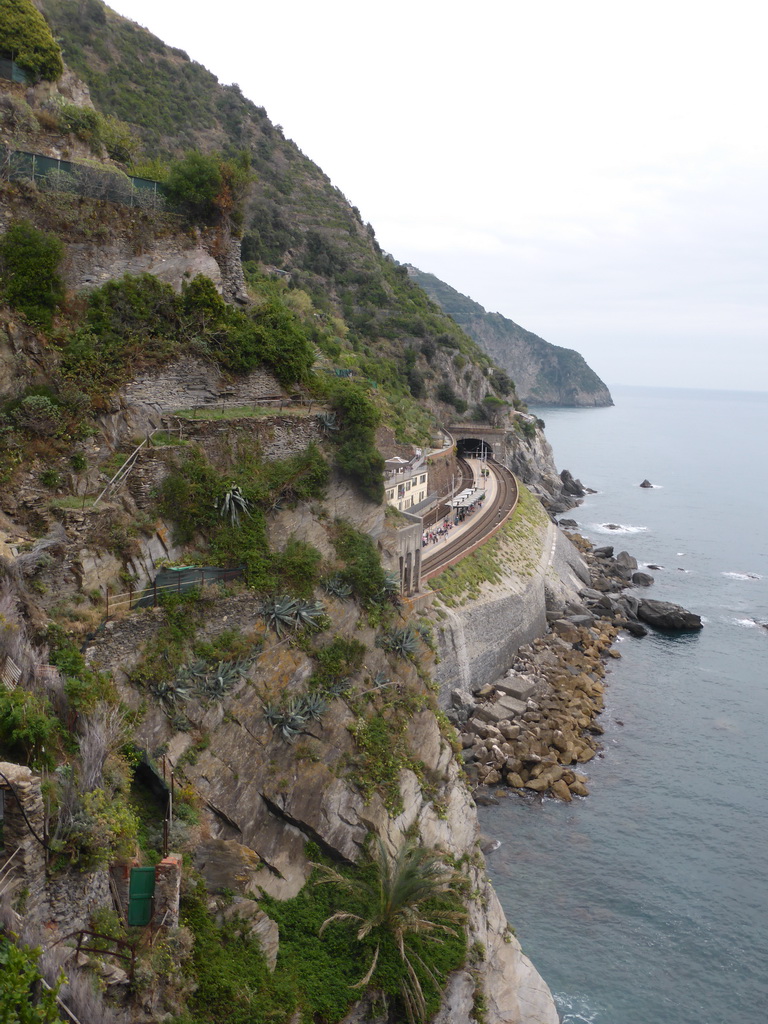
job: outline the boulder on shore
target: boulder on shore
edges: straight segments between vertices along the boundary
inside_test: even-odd
[[[633,585],[647,587],[652,585],[654,581],[653,577],[649,574],[642,572],[633,572],[631,579]]]
[[[637,614],[639,618],[656,629],[670,631],[695,631],[702,629],[702,622],[700,616],[685,609],[681,606],[671,603],[643,598],[639,601]]]

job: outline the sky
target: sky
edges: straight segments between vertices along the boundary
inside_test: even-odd
[[[113,0],[110,6],[209,68],[225,84],[236,82],[332,180],[373,226],[381,246],[399,261],[412,263],[552,343],[578,350],[606,383],[768,391],[768,59],[768,6],[757,0],[610,2],[603,0],[390,0],[385,4],[340,0],[251,3],[229,0]]]

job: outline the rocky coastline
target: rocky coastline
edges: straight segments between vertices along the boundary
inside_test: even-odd
[[[570,519],[560,523],[590,569],[590,585],[579,590],[578,599],[562,602],[548,595],[546,613],[549,631],[518,649],[515,661],[503,678],[472,691],[453,690],[449,717],[458,729],[466,774],[479,804],[497,803],[499,786],[522,795],[540,794],[567,801],[588,795],[588,776],[581,768],[599,754],[602,728],[597,719],[604,707],[606,665],[621,655],[615,644],[622,630],[641,638],[651,628],[676,631],[701,629],[700,617],[678,606],[625,593],[629,587],[650,587],[654,578],[638,570],[638,562],[624,550],[615,555],[612,546],[597,547],[570,528],[577,525]]]

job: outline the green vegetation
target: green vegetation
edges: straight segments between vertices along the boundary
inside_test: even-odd
[[[3,686],[0,690],[0,748],[9,756],[37,768],[55,766],[54,753],[61,740],[61,727],[48,700],[29,691],[19,688],[9,691]]]
[[[344,567],[337,575],[342,581],[350,586],[354,595],[364,608],[369,609],[382,605],[386,599],[386,574],[381,566],[378,552],[370,536],[359,531],[343,520],[337,520],[334,525],[332,540],[339,558],[345,563]]]
[[[461,954],[456,966],[463,962],[466,944],[462,942],[462,927],[466,914],[455,890],[458,880],[457,874],[443,864],[436,852],[406,842],[395,855],[390,853],[381,838],[377,837],[367,872],[349,875],[323,864],[315,865],[320,873],[319,882],[329,884],[337,889],[342,904],[350,908],[338,910],[323,921],[320,931],[321,935],[334,923],[350,924],[356,931],[356,940],[361,943],[370,937],[376,942],[368,969],[355,988],[374,984],[380,956],[387,946],[396,948],[400,958],[400,995],[409,1023],[425,1022],[437,1008],[442,989],[435,974],[435,953],[425,959],[422,948],[415,946],[418,939],[431,941],[433,950],[453,939]],[[431,997],[428,1002],[425,987]]]
[[[0,295],[7,304],[23,312],[30,322],[40,327],[50,329],[54,312],[64,298],[64,288],[58,270],[64,251],[62,243],[56,236],[37,230],[29,221],[14,221],[0,238]]]
[[[328,645],[314,652],[316,667],[309,681],[310,689],[326,692],[339,685],[361,669],[366,650],[365,645],[358,640],[336,635]]]
[[[90,393],[102,395],[125,383],[139,368],[162,365],[186,352],[214,359],[223,369],[242,374],[265,364],[285,387],[309,380],[315,352],[299,320],[285,307],[274,301],[248,312],[226,305],[209,279],[198,275],[180,295],[151,275],[144,274],[109,282],[89,295],[87,311],[81,326],[62,342],[64,376]]]
[[[0,54],[11,57],[32,81],[41,79],[56,81],[64,71],[60,48],[54,39],[50,29],[44,18],[29,0],[0,0]]]
[[[155,635],[145,646],[142,659],[131,674],[131,679],[135,684],[147,686],[174,678],[189,655],[193,639],[202,619],[203,603],[196,589],[183,594],[162,596],[160,602],[163,612],[163,621]]]
[[[191,222],[197,224],[242,223],[242,207],[248,186],[253,179],[250,169],[250,158],[246,152],[241,152],[233,159],[225,159],[221,155],[207,154],[192,150],[179,160],[173,161],[164,180],[164,191],[171,203],[186,214]]]
[[[279,970],[273,975],[269,970],[259,944],[236,919],[219,926],[214,921],[207,907],[207,895],[203,886],[199,886],[183,895],[181,908],[182,922],[193,931],[195,940],[190,969],[196,988],[188,1002],[190,1012],[177,1018],[177,1024],[220,1024],[221,1020],[233,1024],[251,1024],[255,1021],[270,1021],[280,1024],[289,1020],[296,1007],[298,995],[295,981],[287,971]],[[284,939],[281,934],[281,953]]]
[[[67,835],[67,846],[72,852],[72,858],[83,870],[107,866],[116,860],[132,857],[134,851],[140,822],[122,795],[110,794],[99,788],[83,794],[80,801],[79,811]]]
[[[194,932],[195,944],[188,971],[197,988],[189,999],[189,1013],[178,1018],[178,1024],[213,1024],[222,1020],[237,1024],[266,1021],[284,1024],[298,1012],[301,1023],[339,1021],[360,996],[361,973],[375,956],[375,969],[365,982],[382,994],[394,1019],[425,1020],[438,1009],[442,987],[449,973],[464,964],[466,944],[461,924],[465,915],[456,875],[442,866],[434,853],[408,847],[396,858],[382,861],[376,855],[360,867],[331,867],[328,863],[318,864],[311,878],[295,898],[283,901],[263,897],[259,904],[280,926],[280,947],[275,972],[269,972],[258,942],[248,934],[247,925],[234,916],[221,925],[215,924],[202,885],[182,895],[182,922]],[[361,939],[337,916],[340,912],[369,925]],[[316,847],[311,855],[320,858]]]
[[[226,566],[243,566],[248,586],[263,592],[275,591],[279,587],[290,587],[296,595],[307,595],[318,581],[320,556],[314,549],[297,540],[290,541],[283,553],[270,553],[266,532],[266,513],[277,504],[290,504],[323,496],[328,479],[328,466],[316,446],[284,461],[263,462],[254,454],[241,454],[233,468],[226,476],[213,468],[198,448],[189,446],[180,457],[171,462],[171,470],[160,487],[159,510],[175,524],[177,542],[187,543],[200,534],[207,538],[210,556],[215,564]],[[236,523],[222,516],[218,510],[225,495],[233,486],[234,477],[250,512]]]
[[[336,447],[336,464],[340,471],[353,480],[364,495],[373,501],[380,502],[384,495],[383,480],[384,461],[375,445],[375,431],[380,421],[380,414],[362,385],[341,380],[329,382],[323,386],[338,420],[337,428],[330,436]]]
[[[42,975],[38,965],[40,949],[16,945],[10,938],[0,935],[0,973],[2,980],[0,987],[0,1019],[5,1024],[57,1024],[60,1020],[56,997],[64,980],[63,976],[52,989],[43,989],[41,983]],[[40,993],[36,997],[31,993]]]
[[[54,113],[59,131],[72,134],[89,145],[94,153],[99,153],[102,147],[110,158],[125,163],[129,163],[135,152],[137,143],[128,124],[111,115],[104,116],[99,111],[60,100],[57,104]],[[94,163],[94,167],[105,173],[114,169],[105,164]]]
[[[421,766],[412,755],[407,738],[408,712],[414,710],[412,700],[396,698],[387,702],[381,709],[359,717],[350,729],[356,744],[354,762],[357,769],[355,777],[362,792],[368,799],[375,792],[380,792],[389,813],[395,816],[403,811],[403,801],[400,786],[400,772],[407,767],[421,775]]]
[[[117,695],[113,682],[107,674],[94,671],[87,664],[82,654],[72,638],[59,629],[51,626],[47,633],[50,649],[49,659],[51,664],[56,666],[65,678],[65,693],[70,706],[78,712],[92,712],[101,701],[116,703]]]

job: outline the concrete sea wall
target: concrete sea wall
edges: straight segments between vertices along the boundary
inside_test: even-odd
[[[563,600],[576,596],[580,588],[589,584],[589,572],[577,550],[555,525],[549,522],[540,526],[535,543],[539,553],[534,568],[524,573],[500,560],[501,576],[498,582],[483,584],[480,595],[456,607],[441,607],[443,617],[437,630],[439,662],[433,673],[440,687],[440,704],[445,707],[449,705],[452,689],[471,690],[501,678],[513,662],[517,649],[545,632],[547,628],[546,610],[548,597]]]

